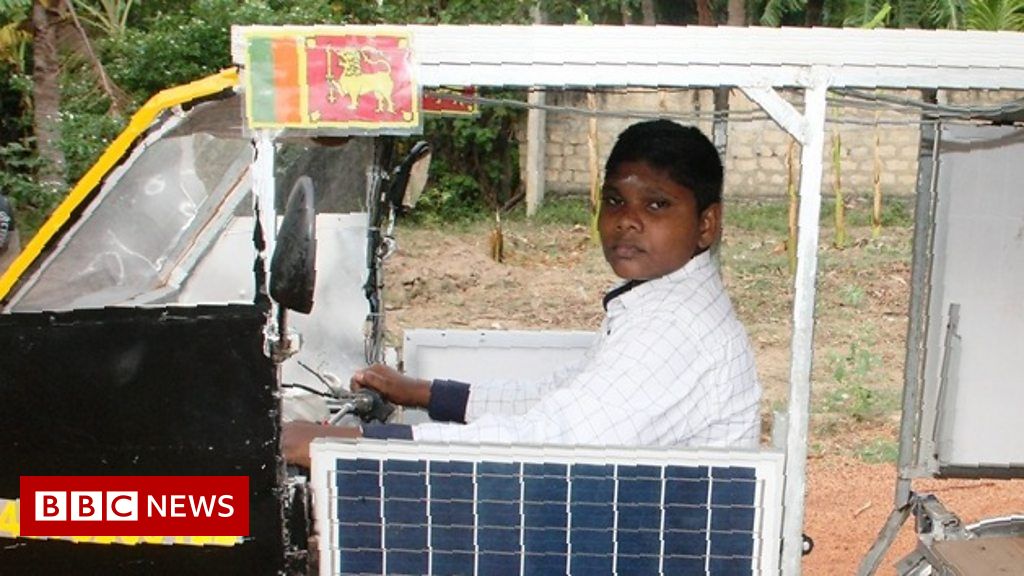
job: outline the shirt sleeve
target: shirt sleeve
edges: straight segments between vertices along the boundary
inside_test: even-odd
[[[670,320],[647,318],[606,336],[580,369],[546,395],[539,393],[539,386],[512,403],[516,409],[500,414],[493,412],[472,417],[467,425],[457,426],[429,423],[413,426],[414,439],[431,441],[603,445],[681,444],[712,418],[713,407],[693,398],[696,392],[701,396],[709,396],[701,388],[714,363],[690,329]],[[675,416],[681,412],[687,413],[686,419]],[[475,392],[470,393],[471,404]]]
[[[361,430],[363,437],[381,439],[391,439],[412,440],[413,436],[411,426],[402,424],[390,424],[373,423],[362,425]]]
[[[528,380],[497,379],[475,383],[470,387],[465,410],[465,422],[471,422],[488,415],[500,415],[511,416],[524,414],[543,398],[559,388],[568,386],[592,359],[599,344],[595,344],[581,360],[563,367],[540,379]]]

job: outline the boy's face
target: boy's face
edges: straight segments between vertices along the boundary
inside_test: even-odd
[[[655,169],[645,162],[623,162],[613,173],[609,174],[602,190],[602,199],[598,225],[605,257],[615,273],[624,279],[635,280],[657,278],[681,268],[700,250],[709,247],[717,237],[720,224],[721,204],[713,204],[698,215],[696,198],[691,190],[675,182],[662,170]]]

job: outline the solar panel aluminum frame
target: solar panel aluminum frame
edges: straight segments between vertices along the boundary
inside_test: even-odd
[[[966,478],[1024,478],[1024,449],[1019,441],[1020,421],[1016,409],[1024,395],[1019,385],[1018,338],[1024,325],[1020,313],[1019,289],[1024,270],[1020,263],[1022,198],[1015,187],[1024,170],[1014,160],[1024,148],[1024,129],[1011,126],[972,126],[943,123],[935,133],[923,139],[917,210],[927,216],[916,219],[912,281],[911,326],[908,338],[900,474],[902,479],[927,477]]]
[[[339,461],[380,460],[382,472],[384,461],[551,464],[583,464],[668,467],[673,466],[753,469],[755,485],[752,531],[755,535],[750,574],[775,574],[779,572],[782,515],[784,452],[774,450],[732,450],[661,448],[538,446],[489,444],[473,445],[374,440],[370,439],[344,440],[323,438],[311,443],[311,481],[314,497],[314,520],[320,543],[319,558],[320,574],[341,574],[341,558],[332,544],[338,542],[337,494],[335,476]],[[380,498],[382,541],[386,518],[383,510],[385,499]],[[478,528],[474,501],[474,542]],[[708,489],[709,499],[715,476],[711,475]],[[382,557],[383,573],[387,573],[387,560]],[[664,540],[664,525],[658,537]],[[709,502],[708,525],[712,522]],[[567,522],[566,533],[573,529]],[[383,497],[384,484],[383,480],[380,484]],[[388,547],[382,543],[382,553]]]

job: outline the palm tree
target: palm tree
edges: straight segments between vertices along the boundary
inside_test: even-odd
[[[0,28],[0,59],[13,63],[18,70],[24,70],[26,45],[30,43],[32,52],[32,78],[31,103],[33,132],[37,154],[42,161],[37,175],[38,181],[45,193],[54,194],[66,187],[66,161],[61,146],[61,73],[66,63],[62,62],[60,47],[65,46],[72,55],[70,63],[81,54],[92,71],[97,83],[110,100],[112,113],[117,113],[125,99],[122,92],[109,80],[86,32],[75,11],[76,6],[82,9],[89,15],[88,22],[97,29],[108,34],[123,32],[128,13],[135,0],[99,0],[93,3],[79,0],[0,0],[0,22],[8,22]]]

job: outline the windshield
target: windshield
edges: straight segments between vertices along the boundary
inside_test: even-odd
[[[124,303],[167,283],[171,271],[232,193],[248,187],[247,172],[253,157],[253,148],[238,130],[227,134],[205,131],[190,117],[173,117],[134,150],[128,161],[111,174],[76,226],[61,242],[14,305],[13,310],[51,310],[99,307]]]
[[[121,165],[110,173],[79,219],[10,304],[13,311],[61,310],[126,305],[209,302],[251,302],[254,294],[251,185],[249,171],[255,155],[251,139],[243,132],[240,97],[230,97],[204,102],[188,110],[167,115]],[[297,138],[276,143],[275,174],[278,210],[282,208],[293,182],[303,174],[313,178],[317,212],[339,214],[366,213],[369,168],[374,162],[373,138]]]

